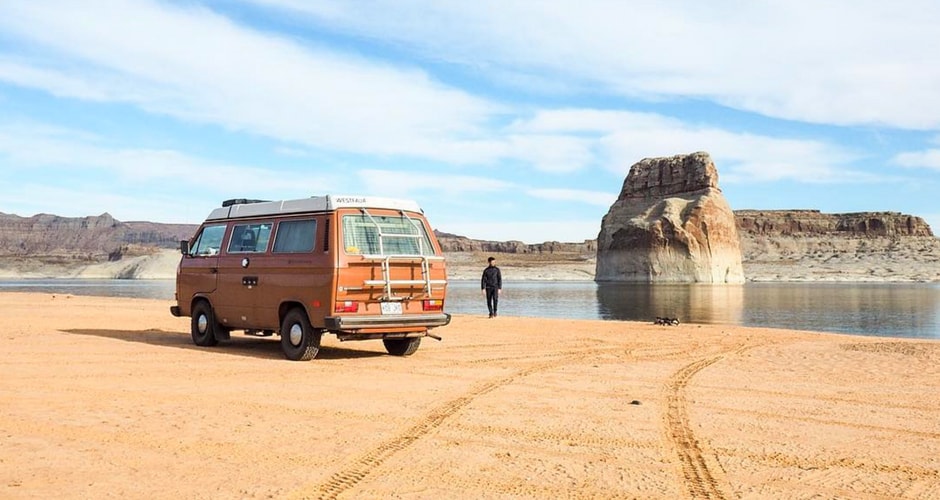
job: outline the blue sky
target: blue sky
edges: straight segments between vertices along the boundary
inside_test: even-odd
[[[221,200],[236,197],[285,199],[324,194],[366,194],[417,199],[437,229],[476,238],[575,241],[594,238],[631,165],[643,158],[707,150],[716,162],[724,194],[734,209],[816,208],[825,212],[896,211],[920,215],[940,231],[940,36],[940,3],[929,1],[738,2],[528,1],[471,2],[232,0],[211,2],[6,0],[0,4],[0,213],[82,216],[109,212],[120,220],[199,223]]]

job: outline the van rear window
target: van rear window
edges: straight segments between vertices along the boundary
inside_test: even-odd
[[[304,253],[313,251],[315,242],[316,230],[316,220],[293,220],[279,222],[274,244],[273,252],[278,253]]]
[[[266,251],[272,227],[272,222],[261,223],[241,224],[234,226],[228,249],[228,253],[262,253]]]
[[[343,215],[343,225],[344,245],[348,254],[380,255],[433,255],[434,251],[424,225],[420,219],[412,219],[400,216],[372,216],[365,214],[361,215]]]

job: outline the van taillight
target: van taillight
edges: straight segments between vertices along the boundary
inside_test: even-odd
[[[359,307],[359,303],[355,301],[344,301],[342,302],[337,302],[335,308],[335,312],[352,313],[358,312]]]
[[[422,300],[422,307],[423,311],[439,311],[443,309],[443,300],[429,299],[431,300]]]

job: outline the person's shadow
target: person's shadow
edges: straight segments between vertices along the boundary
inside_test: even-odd
[[[100,337],[163,347],[169,347],[187,350],[197,350],[216,354],[231,355],[269,359],[285,359],[278,336],[266,338],[249,336],[239,336],[233,332],[231,340],[221,342],[215,347],[202,347],[194,345],[189,333],[152,329],[132,331],[128,330],[86,329],[68,329],[59,331],[69,334]],[[315,359],[347,359],[386,356],[385,352],[352,349],[333,346],[321,346]]]

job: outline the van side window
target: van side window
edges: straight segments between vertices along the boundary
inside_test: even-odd
[[[266,251],[272,227],[272,222],[266,222],[262,223],[257,223],[239,224],[234,226],[228,249],[228,253],[262,253]]]
[[[273,251],[275,253],[303,253],[313,251],[315,243],[316,229],[316,220],[301,220],[281,221],[278,225]]]
[[[205,226],[190,249],[190,256],[211,256],[218,255],[221,247],[226,227],[225,224]]]

